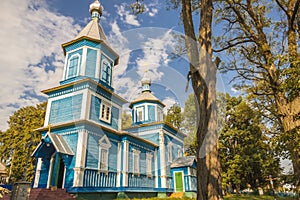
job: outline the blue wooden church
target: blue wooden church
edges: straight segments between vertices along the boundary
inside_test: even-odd
[[[185,135],[170,125],[163,122],[163,109],[165,105],[151,93],[151,81],[146,72],[141,82],[142,86],[142,92],[138,98],[131,102],[129,106],[132,110],[132,126],[125,130],[121,130],[122,107],[127,101],[114,92],[113,83],[113,72],[119,61],[119,56],[111,47],[99,22],[102,12],[102,7],[98,0],[90,5],[91,20],[74,39],[62,45],[65,56],[65,66],[62,80],[58,86],[43,91],[48,97],[48,102],[44,126],[38,130],[42,135],[42,140],[32,155],[36,158],[35,176],[31,188],[65,188],[67,192],[75,194],[80,199],[115,198],[122,195],[131,197],[164,195],[174,192],[195,192],[196,188],[195,179],[195,160],[190,157],[183,157],[183,142]]]

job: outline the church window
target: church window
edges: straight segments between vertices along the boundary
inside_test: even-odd
[[[140,155],[140,151],[139,151],[135,149],[133,151],[133,172],[135,175],[139,175],[140,171],[139,166]]]
[[[71,78],[76,76],[78,74],[79,68],[79,56],[80,55],[76,54],[72,56],[71,56],[68,63],[68,67],[67,78]]]
[[[104,60],[102,63],[102,75],[101,80],[109,85],[111,84],[111,66],[107,60]]]
[[[111,146],[110,142],[107,136],[105,134],[99,141],[99,158],[98,167],[100,171],[108,172],[108,159],[109,149]]]
[[[137,110],[137,122],[140,122],[144,120],[144,108],[142,107],[138,107]]]
[[[168,144],[168,162],[172,162],[173,158],[172,157],[172,144],[170,141]]]
[[[151,153],[147,153],[146,156],[146,173],[148,177],[151,177],[152,175],[152,154]]]
[[[101,103],[100,114],[100,120],[104,121],[108,123],[110,123],[111,119],[111,106],[107,103],[103,102]]]

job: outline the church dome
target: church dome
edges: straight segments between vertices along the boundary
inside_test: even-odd
[[[93,11],[97,11],[100,15],[101,16],[102,15],[102,11],[103,9],[99,1],[100,0],[95,0],[91,5],[90,3],[90,7],[89,10],[91,14]]]

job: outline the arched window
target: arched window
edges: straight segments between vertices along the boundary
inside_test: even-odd
[[[79,67],[79,62],[80,56],[77,54],[73,55],[72,55],[69,60],[68,63],[67,78],[67,79],[70,78],[77,76]]]
[[[107,60],[103,60],[102,65],[102,71],[101,80],[109,85],[111,85],[111,66]]]

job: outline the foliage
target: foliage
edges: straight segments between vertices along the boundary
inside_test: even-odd
[[[40,133],[33,130],[43,126],[46,109],[46,102],[39,104],[35,106],[37,107],[31,106],[24,107],[14,112],[10,117],[8,122],[9,128],[5,132],[1,132],[0,139],[0,160],[3,160],[9,163],[9,181],[14,182],[18,181],[24,178],[23,176],[26,172],[26,181],[31,181],[33,177],[34,169],[34,158],[30,157],[41,138]],[[28,166],[25,165],[28,158]]]
[[[193,93],[189,95],[185,103],[183,115],[183,126],[182,128],[183,130],[187,136],[184,141],[185,149],[185,154],[187,155],[191,155],[195,156],[196,155],[197,143],[196,138],[197,124],[197,120],[196,107],[194,95]]]
[[[264,123],[271,127],[270,134],[273,134],[273,144],[278,144],[278,152],[288,153],[289,158],[292,160],[298,189],[300,195],[300,151],[299,147],[300,141],[300,98],[299,91],[300,70],[299,66],[300,60],[299,53],[300,29],[299,10],[300,0],[253,1],[247,0],[240,1],[222,0],[216,6],[216,19],[224,29],[216,39],[215,43],[216,45],[215,52],[219,52],[226,51],[228,62],[223,65],[225,71],[235,71],[237,75],[233,78],[237,87],[247,92],[249,100],[263,115],[264,119]]]
[[[264,128],[261,124],[261,117],[259,112],[255,112],[241,97],[231,97],[227,94],[221,97],[226,99],[226,122],[220,132],[220,137],[219,141],[220,147],[219,151],[220,153],[222,169],[223,187],[225,190],[229,187],[238,191],[247,188],[249,184],[252,188],[256,188],[259,186],[263,186],[267,183],[266,180],[268,176],[277,177],[280,171],[279,164],[279,160],[274,153],[273,148],[268,137],[264,132]]]
[[[125,129],[130,127],[132,123],[132,118],[130,113],[122,112],[122,129]]]
[[[173,104],[167,111],[166,120],[165,118],[166,122],[167,122],[171,124],[178,129],[182,128],[181,127],[182,121],[183,121],[183,117],[181,111],[181,107],[177,104]]]

